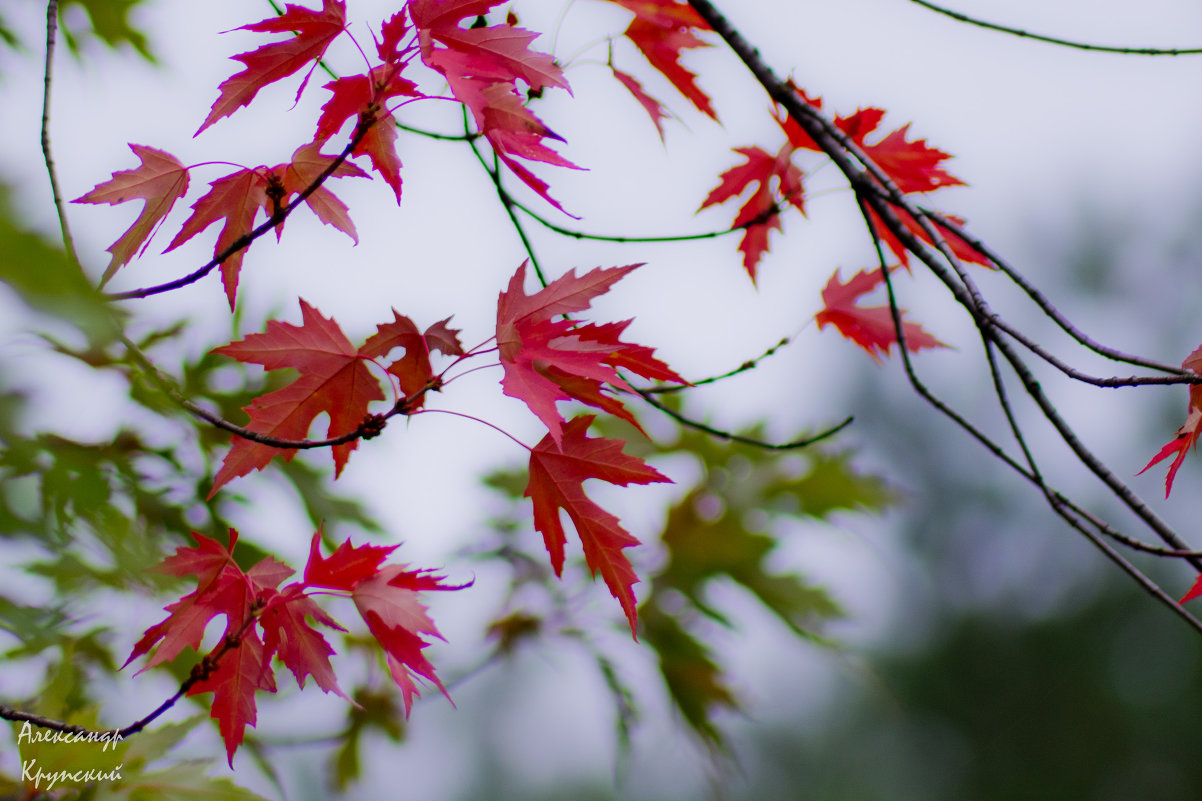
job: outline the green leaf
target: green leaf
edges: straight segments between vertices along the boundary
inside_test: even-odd
[[[122,44],[129,44],[147,61],[155,64],[156,60],[150,50],[145,34],[130,22],[129,15],[143,0],[64,0],[60,7],[60,18],[64,35],[70,49],[78,55],[81,40],[92,34],[111,48],[116,48]],[[90,29],[69,25],[76,15],[69,13],[72,5],[85,9],[90,22]]]
[[[388,690],[376,691],[361,687],[354,690],[353,697],[357,705],[349,708],[347,714],[347,726],[340,735],[341,745],[334,757],[334,777],[336,789],[343,790],[362,775],[359,754],[362,736],[374,729],[384,733],[391,742],[400,742],[405,735],[404,718],[396,693]]]
[[[153,729],[145,730],[130,738],[125,753],[125,766],[128,773],[133,773],[145,765],[160,759],[183,740],[199,724],[209,718],[205,715],[196,715],[182,721],[166,724]]]
[[[691,729],[710,745],[722,749],[724,740],[720,731],[713,723],[713,715],[720,708],[739,709],[738,702],[721,669],[712,659],[706,647],[680,624],[676,617],[663,611],[657,603],[647,603],[640,610],[641,636],[644,642],[655,650],[659,658],[660,670],[671,699]]]
[[[62,250],[51,246],[38,236],[18,229],[12,222],[14,216],[11,212],[8,187],[0,184],[0,254],[0,281],[9,285],[26,305],[72,324],[84,332],[93,343],[111,342],[116,333],[115,312]]]
[[[123,782],[99,785],[94,801],[115,801],[122,798],[131,801],[266,801],[262,797],[235,784],[227,778],[213,778],[206,775],[206,761],[191,761],[178,763],[154,773],[126,773]]]

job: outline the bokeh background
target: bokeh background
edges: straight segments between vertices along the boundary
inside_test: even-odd
[[[1202,770],[1191,735],[1202,706],[1202,655],[1197,637],[1052,516],[1036,493],[912,394],[895,359],[878,366],[848,342],[807,322],[819,307],[819,290],[837,266],[848,274],[876,262],[851,198],[829,165],[807,176],[808,218],[788,214],[753,287],[741,269],[733,240],[632,246],[570,241],[528,224],[547,271],[648,262],[596,305],[599,320],[636,316],[630,332],[688,378],[725,372],[789,335],[793,343],[746,375],[689,393],[685,409],[723,429],[762,425],[764,436],[781,441],[854,414],[857,422],[834,442],[862,476],[880,476],[893,500],[888,509],[774,523],[773,567],[823,586],[844,612],[822,629],[829,642],[805,641],[732,581],[708,588],[733,625],[703,625],[704,639],[741,703],[715,715],[729,752],[720,755],[693,733],[666,696],[653,653],[623,636],[603,587],[572,591],[587,638],[549,631],[497,659],[486,629],[504,603],[510,577],[499,564],[472,560],[473,548],[513,510],[481,477],[521,463],[512,445],[451,418],[428,415],[358,451],[336,488],[380,524],[376,533],[346,515],[344,533],[404,542],[404,559],[477,584],[431,606],[448,643],[430,649],[458,705],[424,698],[407,725],[364,730],[360,780],[341,791],[351,798],[528,799],[1069,799],[1196,798]],[[724,10],[774,67],[845,115],[868,104],[889,110],[888,130],[912,122],[912,133],[957,156],[947,169],[970,184],[931,198],[1013,262],[1069,316],[1111,346],[1174,363],[1198,346],[1199,174],[1195,57],[1150,58],[1075,52],[962,25],[901,0],[730,4]],[[469,344],[487,339],[496,295],[525,254],[479,165],[463,146],[411,136],[401,139],[405,199],[398,209],[380,181],[343,181],[336,191],[351,207],[361,242],[296,217],[282,243],[256,242],[243,269],[238,315],[232,319],[216,278],[136,304],[131,330],[144,334],[188,321],[157,359],[180,365],[274,317],[296,320],[296,297],[306,298],[360,339],[393,307],[424,325],[453,313]],[[741,145],[780,146],[763,94],[721,46],[686,56],[717,105],[721,126],[696,114],[627,49],[613,55],[679,114],[662,144],[641,110],[609,77],[601,35],[620,31],[629,15],[602,2],[516,4],[523,26],[549,32],[538,45],[569,61],[574,97],[547,97],[537,111],[569,143],[560,150],[588,171],[539,170],[583,230],[633,236],[723,228],[732,209],[693,213]],[[258,44],[253,34],[227,31],[270,14],[268,3],[143,1],[129,13],[156,65],[124,43],[111,50],[89,35],[57,58],[52,133],[64,194],[75,198],[131,162],[128,141],[168,149],[186,162],[278,163],[302,141],[322,99],[318,91],[292,108],[294,80],[264,91],[254,107],[191,138],[237,54]],[[31,330],[76,336],[0,288],[0,380],[29,398],[20,427],[100,442],[125,424],[145,424],[151,442],[169,442],[186,429],[147,421],[120,376],[50,350]],[[26,49],[0,49],[0,178],[9,188],[8,224],[54,236],[57,228],[39,148],[43,8],[7,3],[2,18]],[[1140,3],[961,0],[958,11],[1018,27],[1103,44],[1189,48],[1202,42],[1202,9],[1181,0]],[[268,797],[331,798],[331,736],[347,713],[340,700],[293,692],[260,705],[261,762],[240,755],[236,780]],[[1102,390],[1075,387],[1046,372],[1047,391],[1120,476],[1132,476],[1181,423],[1184,389]],[[940,393],[1002,433],[973,328],[927,275],[902,283],[902,305],[953,350],[923,353],[916,362]],[[219,516],[294,565],[303,561],[312,525],[293,484],[267,474],[245,478]],[[680,487],[604,494],[631,530],[648,540],[703,467],[680,453],[657,463]],[[106,641],[120,660],[170,596],[113,594],[88,615],[113,628]],[[103,720],[122,720],[171,693],[172,677],[124,672],[97,682]],[[538,427],[520,404],[500,398],[489,376],[463,380],[454,404],[533,442]],[[78,246],[94,276],[104,270],[106,247],[131,219],[130,208],[71,207]],[[208,238],[163,256],[151,255],[123,270],[111,285],[122,290],[176,276],[205,261]],[[1095,372],[1109,370],[1070,348],[999,279],[980,278],[993,300],[1033,335]],[[1036,439],[1048,473],[1091,508],[1114,511],[1084,472],[1046,435]],[[1163,514],[1190,536],[1199,471],[1188,459]],[[601,652],[622,677],[640,714],[622,746],[614,696],[597,664]],[[0,667],[5,696],[36,691],[36,659]],[[10,595],[32,605],[52,600],[36,577],[5,567]],[[197,756],[220,753],[214,730],[203,724],[181,746]],[[1186,569],[1143,562],[1176,595],[1189,585]],[[455,131],[454,109],[415,111],[415,124]],[[395,10],[386,2],[355,0],[350,15],[372,22]],[[1154,503],[1162,497],[1161,473],[1152,470],[1131,484]],[[12,537],[8,564],[18,566],[38,548]],[[673,426],[647,409],[648,430],[670,440]],[[329,62],[356,70],[358,54],[343,46]]]

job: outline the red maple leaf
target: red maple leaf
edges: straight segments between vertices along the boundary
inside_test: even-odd
[[[447,327],[450,317],[432,325],[423,333],[409,318],[399,314],[394,310],[394,322],[379,325],[377,333],[368,339],[360,349],[360,355],[370,359],[382,358],[398,347],[404,348],[404,355],[390,364],[386,370],[397,377],[401,393],[406,397],[412,396],[428,385],[434,375],[430,359],[431,351],[437,351],[450,356],[460,356],[464,353],[458,337],[459,330]],[[412,405],[411,410],[419,408],[424,404],[424,394]]]
[[[181,547],[156,568],[162,573],[197,576],[197,590],[167,607],[169,617],[146,631],[126,663],[156,648],[145,669],[175,657],[186,645],[198,650],[207,622],[220,613],[228,618],[224,637],[200,666],[201,678],[189,687],[187,696],[214,692],[211,716],[217,720],[231,766],[233,755],[243,740],[245,727],[257,723],[255,692],[277,690],[271,661],[274,656],[293,673],[301,689],[310,675],[323,690],[349,699],[338,685],[329,658],[335,651],[308,620],[338,631],[346,631],[310,598],[308,590],[339,591],[350,594],[387,656],[390,671],[404,692],[407,712],[417,691],[412,674],[428,679],[446,692],[421,650],[427,646],[421,635],[439,636],[417,594],[429,590],[455,590],[471,585],[449,586],[426,570],[410,571],[399,565],[381,565],[396,546],[353,546],[346,540],[327,559],[320,554],[321,531],[314,533],[304,579],[277,591],[276,587],[294,571],[269,556],[244,573],[231,558],[238,534],[231,528],[229,547],[193,532],[197,547]]]
[[[109,204],[113,205],[135,199],[145,199],[143,208],[137,219],[123,235],[106,250],[113,255],[101,279],[102,287],[120,267],[145,250],[154,231],[171,210],[177,200],[187,193],[189,182],[188,170],[173,155],[154,148],[130,143],[130,147],[142,163],[137,169],[114,172],[110,180],[99,184],[86,194],[72,201],[76,203]]]
[[[835,117],[834,124],[850,138],[889,176],[902,193],[928,192],[946,186],[963,185],[963,181],[944,171],[940,166],[950,155],[927,145],[925,139],[907,141],[909,123],[891,132],[875,143],[869,144],[866,138],[876,131],[885,114],[882,109],[869,107],[858,110],[848,117]],[[793,146],[797,148],[821,151],[817,145],[802,128],[785,115],[777,118]],[[802,100],[821,109],[821,98],[809,98],[803,91],[797,90]]]
[[[305,190],[335,161],[337,157],[320,153],[320,143],[313,142],[301,146],[295,151],[289,164],[276,166],[267,170],[269,186],[278,185],[282,193],[272,200],[282,206],[287,204],[292,196]],[[346,234],[357,244],[357,232],[349,216],[347,206],[340,200],[323,183],[306,197],[305,203],[323,223],[330,225]],[[368,177],[360,168],[344,160],[330,175],[330,177]],[[278,239],[283,226],[282,222],[276,229]]]
[[[630,11],[646,22],[664,27],[690,27],[702,30],[711,30],[707,22],[686,2],[679,2],[679,0],[608,0]]]
[[[269,658],[274,653],[292,672],[299,687],[303,689],[307,677],[312,675],[319,687],[326,693],[334,693],[347,700],[351,700],[338,685],[329,657],[334,654],[334,650],[320,633],[306,622],[307,616],[329,628],[346,631],[310,598],[304,595],[305,585],[295,582],[273,597],[260,612],[259,620],[264,632],[264,648]]]
[[[450,700],[448,692],[437,676],[433,666],[421,652],[430,644],[421,635],[443,639],[428,614],[426,606],[421,602],[418,592],[430,590],[444,591],[461,589],[469,585],[452,586],[442,583],[442,578],[427,571],[408,571],[401,565],[386,565],[371,576],[356,583],[352,591],[352,599],[372,634],[384,650],[391,675],[402,691],[406,715],[410,712],[414,696],[420,696],[413,674],[432,682]]]
[[[467,18],[486,15],[491,8],[499,4],[502,0],[410,0],[407,5],[411,17],[418,32],[420,45],[424,56],[430,52],[435,34],[442,36],[453,35],[452,31],[459,28],[461,21]]]
[[[844,284],[841,280],[840,271],[836,270],[821,293],[824,308],[814,316],[820,329],[829,324],[834,325],[842,335],[863,348],[879,363],[878,351],[887,354],[893,344],[898,341],[891,311],[888,306],[860,307],[857,301],[884,281],[884,272],[878,269],[871,271],[861,271]],[[925,348],[947,347],[915,323],[903,322],[902,326],[907,349],[915,351]],[[899,314],[904,316],[905,310],[899,308]]]
[[[461,54],[454,62],[458,74],[508,84],[520,79],[535,93],[552,86],[571,91],[564,75],[549,54],[532,50],[530,45],[540,34],[510,25],[462,28],[459,24],[463,17],[452,19],[452,15],[437,16],[432,26],[424,8],[427,2],[409,4],[421,40],[423,60],[432,66],[448,64],[445,53],[441,54],[432,47],[434,40]]]
[[[1165,498],[1169,497],[1173,481],[1189,450],[1196,446],[1199,436],[1202,432],[1202,385],[1191,384],[1189,390],[1189,402],[1186,421],[1178,430],[1173,439],[1168,442],[1137,475],[1141,474],[1171,455],[1175,455],[1167,473],[1165,485],[1166,489]],[[1199,347],[1184,360],[1181,367],[1196,373],[1202,373],[1202,347]],[[1202,594],[1202,576],[1182,601],[1182,603]]]
[[[789,142],[795,149],[821,150],[795,119],[792,118],[784,108],[778,105],[773,110],[773,115],[785,134]],[[795,84],[791,78],[786,82],[799,100],[817,109],[821,109],[823,104],[822,98],[818,96],[811,97],[805,90]]]
[[[456,75],[512,84],[520,79],[535,93],[550,86],[570,90],[562,71],[550,55],[532,50],[529,46],[539,34],[508,24],[465,28],[460,25],[468,17],[481,16],[502,0],[412,0],[408,5],[410,14],[418,33],[422,59],[430,66],[442,72],[452,72]],[[442,44],[446,49],[435,49],[434,42]],[[458,56],[449,56],[448,50],[457,52]]]
[[[245,580],[242,572],[233,561],[230,553],[237,540],[237,531],[230,528],[230,542],[228,547],[197,533],[191,532],[199,547],[181,547],[158,566],[158,571],[177,576],[195,575],[198,579],[198,589],[164,608],[170,613],[166,619],[148,629],[134,647],[124,666],[158,646],[144,670],[173,659],[186,648],[199,649],[207,625],[216,616],[222,614],[241,620],[242,612],[240,605],[242,590],[238,585]]]
[[[445,76],[453,95],[471,111],[478,130],[487,137],[498,157],[525,183],[548,202],[563,211],[562,206],[549,195],[547,184],[514,159],[518,157],[575,169],[579,168],[545,145],[544,138],[563,140],[525,107],[528,97],[550,87],[570,90],[561,70],[549,55],[531,50],[529,46],[537,34],[509,25],[463,28],[460,24],[466,17],[484,14],[501,0],[415,0],[409,4],[410,15],[418,32],[422,61]],[[530,87],[525,96],[517,90],[519,79]]]
[[[876,108],[860,109],[848,118],[836,117],[835,124],[856,142],[865,152],[893,181],[902,193],[928,192],[946,186],[963,185],[963,181],[942,170],[939,165],[952,156],[944,152],[927,146],[925,139],[906,141],[909,123],[891,132],[874,144],[867,143],[867,136],[876,130],[885,112]]]
[[[242,741],[245,726],[256,723],[254,693],[259,690],[276,692],[274,678],[268,666],[272,651],[266,650],[253,625],[246,625],[252,614],[252,606],[258,599],[279,596],[275,587],[293,571],[271,557],[266,557],[245,573],[231,558],[238,534],[231,528],[228,548],[193,531],[198,547],[182,547],[158,566],[160,571],[179,576],[194,575],[198,577],[198,589],[165,608],[171,614],[163,621],[148,629],[135,646],[126,664],[158,645],[142,671],[174,658],[186,647],[199,649],[207,624],[219,614],[227,617],[225,639],[234,638],[236,645],[221,657],[214,672],[188,688],[189,696],[211,691],[215,693],[211,716],[218,721],[231,766],[234,752]]]
[[[229,248],[234,242],[254,229],[256,216],[261,209],[270,215],[286,203],[289,197],[306,189],[336,158],[319,153],[320,143],[314,142],[298,147],[289,164],[240,170],[210,182],[211,190],[192,205],[193,212],[164,252],[173,250],[221,220],[225,221],[214,247],[214,257]],[[344,204],[323,185],[310,194],[305,201],[321,221],[344,232],[357,243],[357,235]],[[238,279],[248,245],[227,257],[221,264],[222,280],[232,311],[235,305]],[[332,172],[332,177],[367,177],[356,165],[344,161]],[[283,222],[275,227],[278,240],[283,228]]]
[[[696,85],[696,75],[684,68],[680,63],[683,50],[711,46],[693,33],[710,30],[708,24],[688,4],[662,0],[609,0],[636,14],[624,34],[643,54],[650,64],[665,77],[699,110],[717,120],[710,98]]]
[[[377,43],[377,53],[381,61],[385,63],[399,63],[404,53],[400,45],[408,30],[403,12],[399,11],[383,22],[381,29],[381,38]]]
[[[364,420],[371,402],[385,399],[378,378],[371,373],[367,362],[382,359],[400,346],[404,355],[380,366],[398,377],[402,392],[408,397],[427,387],[434,390],[430,354],[434,349],[453,356],[463,353],[455,333],[441,321],[420,334],[411,320],[394,312],[394,320],[377,326],[377,332],[359,348],[354,347],[334,320],[326,318],[301,299],[302,325],[269,320],[265,334],[254,334],[213,351],[245,362],[259,364],[268,370],[295,368],[301,375],[289,385],[259,397],[244,409],[250,415],[249,431],[282,439],[304,440],[315,418],[324,412],[329,415],[326,438],[337,437],[355,430]],[[210,490],[210,498],[228,481],[266,466],[275,456],[291,461],[297,450],[274,448],[236,435]],[[357,445],[356,440],[331,447],[338,476]],[[419,396],[406,411],[421,407]]]
[[[164,252],[171,251],[220,220],[225,221],[214,248],[214,255],[221,253],[240,237],[253,230],[255,216],[259,210],[268,206],[267,183],[266,176],[257,171],[243,169],[222,177],[210,183],[211,190],[192,205],[194,211]],[[232,311],[235,305],[238,277],[247,249],[242,248],[225,259],[221,264],[222,280]]]
[[[243,362],[259,364],[268,370],[295,368],[301,373],[298,379],[287,386],[257,398],[244,409],[250,415],[249,430],[275,437],[294,440],[305,439],[315,418],[322,413],[329,414],[326,437],[340,436],[355,429],[363,422],[370,402],[385,399],[378,380],[369,370],[366,359],[349,341],[336,323],[301,299],[302,324],[298,326],[274,320],[268,321],[266,333],[249,335],[244,339],[213,350]],[[296,450],[274,448],[235,435],[232,446],[215,478],[209,498],[222,486],[234,478],[264,467],[277,455],[287,461],[295,456]],[[341,472],[358,441],[353,441],[332,447],[337,476]]]
[[[186,693],[189,697],[207,692],[215,693],[210,716],[216,720],[227,751],[227,759],[231,768],[234,754],[243,740],[245,727],[256,725],[257,713],[254,695],[257,691],[276,692],[274,674],[267,664],[270,658],[256,630],[252,628],[241,636],[239,645],[229,653],[224,655],[211,675],[191,686]]]
[[[385,101],[398,96],[420,96],[416,84],[400,76],[399,65],[385,64],[374,67],[368,74],[344,77],[329,83],[324,87],[332,92],[332,96],[323,107],[318,122],[315,142],[324,142],[339,131],[349,118],[362,119],[369,117],[375,121],[352,151],[352,156],[367,155],[375,169],[394,191],[398,204],[401,196],[400,161],[396,153],[396,120],[386,108]]]
[[[297,5],[287,4],[284,14],[243,26],[238,29],[264,33],[296,33],[284,40],[232,57],[245,65],[245,69],[225,80],[219,87],[219,94],[197,135],[218,120],[249,104],[260,89],[268,84],[283,79],[322,58],[329,44],[346,28],[344,0],[323,0],[323,9],[319,12]],[[297,91],[298,100],[308,80],[307,74]]]
[[[1202,596],[1202,574],[1199,574],[1194,583],[1183,597],[1178,601],[1181,605],[1192,599]]]
[[[614,368],[625,368],[647,378],[685,383],[672,369],[654,357],[651,349],[617,339],[630,321],[599,326],[555,318],[586,309],[597,296],[608,291],[614,283],[639,265],[593,270],[577,278],[574,269],[531,296],[524,293],[525,266],[523,262],[498,300],[497,338],[503,372],[502,386],[505,394],[523,401],[547,427],[553,440],[559,442],[563,420],[556,407],[557,401],[572,399],[613,411],[623,406],[618,400],[600,395],[604,383],[624,391],[634,391]]]
[[[793,146],[786,143],[775,157],[757,147],[737,147],[734,151],[744,156],[747,162],[720,174],[720,184],[712,190],[700,206],[699,211],[738,196],[750,186],[757,186],[735,217],[731,227],[747,226],[739,246],[744,255],[743,265],[754,283],[756,276],[756,267],[763,254],[768,250],[768,234],[770,230],[781,230],[779,215],[774,210],[782,203],[786,202],[805,214],[801,171],[791,161]]]
[[[654,124],[662,142],[665,134],[663,122],[669,116],[663,106],[655,99],[646,93],[635,78],[626,73],[611,67],[614,77],[630,92],[646,111]]]
[[[566,538],[559,513],[561,509],[567,512],[581,540],[587,564],[594,576],[600,572],[612,595],[618,599],[636,638],[637,615],[632,585],[639,580],[623,550],[640,542],[622,528],[618,519],[590,500],[584,492],[583,481],[594,477],[621,486],[671,481],[642,461],[622,452],[623,440],[588,437],[586,433],[594,416],[578,416],[566,424],[559,440],[548,434],[531,452],[528,484],[524,494],[532,499],[535,527],[542,534],[557,576],[562,574]]]
[[[312,536],[310,552],[304,575],[304,585],[346,591],[352,590],[357,583],[376,574],[381,564],[398,546],[352,546],[349,540],[342,543],[329,558],[322,557],[320,550],[321,534],[319,530]]]

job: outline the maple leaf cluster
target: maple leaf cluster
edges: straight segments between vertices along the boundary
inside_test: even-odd
[[[425,392],[439,385],[429,357],[434,350],[448,356],[463,356],[457,330],[448,327],[449,317],[421,332],[410,319],[393,311],[394,320],[377,326],[377,332],[356,349],[337,324],[301,299],[302,322],[300,326],[275,320],[268,321],[265,333],[253,335],[213,350],[242,362],[258,364],[269,370],[296,368],[300,377],[282,388],[256,398],[244,409],[249,415],[248,431],[283,440],[303,440],[318,415],[328,414],[327,437],[335,438],[357,432],[366,433],[372,422],[367,410],[372,402],[386,400],[378,378],[368,365],[377,363],[379,371],[396,380],[394,411],[411,413],[423,405]],[[209,499],[230,480],[266,466],[275,456],[291,461],[297,450],[276,447],[237,434],[215,478]],[[358,437],[332,447],[336,476],[341,473],[358,442]],[[404,354],[390,363],[381,361],[400,346]]]
[[[593,416],[577,417],[565,424],[556,403],[571,399],[593,406],[639,425],[616,397],[602,393],[606,386],[633,393],[633,389],[616,370],[621,367],[646,378],[685,383],[683,379],[653,355],[652,349],[617,339],[631,321],[597,325],[556,318],[586,309],[594,299],[639,265],[593,270],[578,277],[573,270],[530,296],[524,292],[525,266],[519,268],[498,301],[497,340],[503,372],[503,393],[524,401],[549,431],[531,453],[526,496],[532,499],[536,529],[542,533],[556,575],[562,575],[565,537],[558,510],[566,510],[582,541],[587,564],[594,575],[599,572],[613,596],[619,600],[634,635],[638,626],[632,585],[638,580],[623,550],[638,543],[614,518],[586,497],[582,481],[593,477],[621,486],[669,481],[639,459],[622,453],[622,440],[586,437]]]
[[[665,78],[701,112],[717,121],[711,98],[696,84],[696,75],[679,63],[684,50],[710,47],[709,43],[697,35],[710,30],[709,26],[691,6],[678,0],[608,0],[635,15],[622,35],[636,47],[655,70]],[[662,121],[667,115],[662,104],[647,93],[632,75],[613,67],[611,58],[610,67],[615,77],[638,101],[648,113],[662,138],[664,134]]]
[[[558,209],[545,184],[514,158],[538,161],[569,168],[577,167],[544,144],[546,139],[561,139],[530,111],[518,83],[532,96],[551,88],[569,89],[562,71],[549,56],[529,47],[538,34],[517,27],[512,17],[502,25],[461,27],[466,18],[485,14],[501,0],[409,0],[404,9],[382,21],[375,49],[379,61],[360,74],[337,78],[322,87],[331,93],[321,110],[312,141],[298,147],[287,165],[244,167],[213,180],[164,252],[173,250],[221,221],[213,253],[231,309],[235,306],[239,274],[260,217],[273,222],[278,239],[291,198],[301,198],[320,220],[359,241],[347,208],[322,182],[333,177],[369,177],[346,159],[364,156],[400,202],[402,194],[401,162],[396,150],[397,132],[396,108],[415,99],[444,99],[424,91],[404,72],[418,59],[448,82],[453,96],[470,110],[477,128],[512,172]],[[245,68],[225,80],[197,135],[252,102],[262,88],[306,70],[295,95],[300,98],[313,71],[335,39],[347,31],[345,0],[324,0],[320,11],[289,3],[282,14],[237,29],[259,33],[286,34],[286,38],[232,57]],[[142,163],[136,169],[120,171],[73,202],[118,204],[139,198],[144,208],[130,228],[107,250],[112,254],[101,284],[148,247],[152,235],[188,190],[190,169],[168,152],[142,145],[129,144]],[[355,124],[348,150],[340,155],[324,155],[320,149],[353,120]]]
[[[634,393],[619,369],[653,380],[685,382],[649,348],[619,339],[631,321],[597,324],[570,319],[639,265],[595,269],[579,276],[572,270],[531,295],[525,293],[526,267],[522,264],[498,299],[496,333],[503,393],[524,402],[547,428],[547,435],[531,450],[528,495],[532,500],[536,528],[543,536],[557,576],[563,572],[565,536],[557,511],[565,509],[581,537],[588,566],[601,576],[624,610],[633,634],[637,624],[632,584],[637,580],[624,550],[638,541],[585,496],[582,484],[588,477],[623,485],[668,481],[637,458],[622,453],[623,441],[586,436],[592,416],[564,420],[557,404],[574,399],[640,426],[613,391]],[[327,438],[347,438],[331,447],[337,478],[355,449],[360,435],[378,432],[387,416],[420,414],[428,392],[442,388],[447,367],[435,374],[430,357],[436,352],[455,358],[451,366],[468,357],[447,318],[422,331],[408,318],[397,312],[358,348],[354,346],[335,322],[301,299],[301,325],[271,319],[263,332],[218,348],[213,352],[272,370],[291,368],[300,373],[292,383],[254,399],[246,408],[249,433],[292,443],[302,440],[320,414],[328,414]],[[296,446],[280,446],[236,433],[209,492],[210,499],[231,480],[267,466],[274,458],[293,459]],[[378,373],[395,382],[392,408],[380,416],[368,413],[371,403],[386,400]],[[399,347],[403,355],[387,361]]]
[[[745,229],[738,248],[743,254],[743,267],[754,282],[758,264],[769,248],[769,232],[781,230],[780,211],[790,206],[805,214],[803,171],[792,162],[796,152],[822,150],[794,119],[778,111],[776,118],[787,140],[774,155],[757,146],[735,148],[746,162],[721,174],[717,185],[703,201],[698,211],[741,197],[749,188],[753,189],[737,213],[731,227]],[[902,194],[923,193],[964,183],[941,167],[950,155],[927,145],[924,139],[909,139],[909,123],[870,143],[868,138],[876,132],[886,112],[877,108],[861,108],[848,117],[837,116],[833,124],[862,151]],[[823,307],[815,318],[820,328],[831,325],[878,361],[880,353],[887,353],[898,338],[889,306],[859,306],[859,299],[885,281],[883,267],[861,272],[845,283],[837,269],[822,292]],[[909,250],[872,208],[866,209],[874,236],[896,256],[900,265],[909,267]],[[960,260],[990,267],[988,260],[955,232],[936,222],[945,243]],[[908,350],[945,346],[915,323],[903,322],[902,329]],[[906,210],[894,207],[892,211],[909,233],[927,244],[934,244],[927,230]],[[822,100],[794,87],[797,96],[808,104],[821,109]],[[950,215],[947,219],[958,227],[965,221]]]
[[[295,571],[269,555],[245,572],[232,558],[239,533],[231,528],[228,546],[193,531],[196,547],[180,547],[160,564],[157,571],[176,576],[196,576],[198,588],[165,608],[169,617],[149,628],[133,648],[126,665],[154,650],[142,671],[176,658],[186,647],[199,651],[208,623],[221,614],[227,619],[222,640],[194,670],[187,696],[214,693],[211,716],[217,721],[230,765],[248,726],[257,723],[256,692],[277,692],[272,658],[289,669],[302,689],[310,675],[322,690],[351,700],[338,685],[329,657],[336,652],[311,622],[332,630],[347,631],[313,600],[313,593],[341,594],[352,599],[373,638],[382,648],[390,674],[401,690],[407,715],[419,690],[414,677],[430,682],[446,695],[447,691],[423,653],[428,644],[424,637],[441,637],[420,598],[419,592],[457,590],[469,585],[449,585],[432,572],[384,562],[397,546],[352,545],[346,540],[328,558],[321,555],[321,532],[314,533],[302,580],[279,587]]]

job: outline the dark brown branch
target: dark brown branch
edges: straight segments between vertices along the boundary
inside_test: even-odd
[[[389,411],[379,414],[370,414],[352,431],[322,440],[293,440],[274,437],[254,431],[230,422],[190,400],[169,381],[133,342],[122,334],[121,340],[129,354],[150,377],[160,389],[191,414],[241,438],[272,447],[289,450],[303,450],[335,446],[358,439],[371,439],[380,434],[389,419],[399,414],[406,415],[411,413],[417,403],[427,392],[436,390],[444,383],[441,375],[432,377],[426,384],[395,403]]]
[[[210,677],[216,669],[221,658],[227,653],[239,647],[241,639],[256,620],[261,607],[256,603],[251,606],[251,612],[235,633],[227,635],[216,649],[194,665],[189,675],[180,685],[177,691],[149,714],[122,729],[108,730],[95,730],[22,711],[0,703],[0,719],[16,722],[27,722],[38,727],[85,737],[106,738],[105,741],[119,741],[142,731],[151,723],[171,708],[194,686]]]
[[[1129,55],[1158,56],[1202,55],[1202,48],[1171,49],[1143,47],[1109,46],[1093,44],[1033,33],[1025,30],[988,22],[934,4],[925,0],[910,0],[930,10],[958,21],[986,29],[1009,34],[1014,36],[1076,49],[1087,51]]]
[[[947,286],[954,296],[969,312],[978,328],[988,335],[1014,370],[1027,393],[1073,453],[1118,499],[1174,550],[1190,551],[1189,546],[1124,483],[1117,478],[1080,440],[1044,392],[1036,378],[1007,341],[999,336],[993,324],[995,316],[981,296],[970,276],[964,271],[933,225],[929,234],[943,256],[949,260],[959,279],[959,284],[922,242],[897,219],[890,204],[882,200],[876,192],[866,191],[863,196],[889,230]],[[1202,558],[1186,557],[1189,563],[1202,573]],[[863,181],[863,176],[856,173],[853,188]],[[910,211],[904,199],[899,205]]]
[[[1005,274],[1031,298],[1046,316],[1053,320],[1066,333],[1085,347],[1109,359],[1186,378],[1189,383],[1197,383],[1202,379],[1179,367],[1160,363],[1125,353],[1102,345],[1086,335],[1075,326],[1048,300],[1044,294],[1003,258],[990,250],[986,244],[970,235],[955,223],[944,216],[926,209],[920,209],[921,213],[964,240]]]
[[[1075,455],[1126,506],[1175,551],[1192,554],[1188,546],[1125,485],[1087,449],[1041,389],[1030,370],[1007,341],[998,334],[994,315],[973,281],[933,223],[909,203],[893,182],[847,137],[775,75],[759,55],[708,0],[688,0],[690,4],[728,44],[774,100],[789,114],[841,170],[860,199],[869,205],[889,231],[941,280],[955,298],[969,313],[984,338],[995,346],[1014,370],[1028,395]],[[1070,513],[1068,504],[1059,494],[1048,491],[1039,476],[1012,459],[1003,449],[930,393],[916,376],[904,344],[905,337],[887,269],[885,273],[895,328],[908,378],[921,396],[972,434],[991,452],[1044,490],[1055,512],[1083,534],[1151,594],[1171,608],[1197,630],[1202,631],[1202,625]],[[895,206],[912,216],[951,269],[950,273],[935,254],[897,218],[893,210]],[[1182,555],[1196,569],[1202,572],[1202,558]],[[851,161],[853,156],[863,168]]]
[[[934,395],[918,377],[906,348],[904,326],[879,235],[865,207],[863,198],[858,195],[857,199],[877,252],[879,265],[883,273],[888,294],[891,317],[908,380],[919,395],[976,439],[1002,461],[1040,489],[1056,514],[1082,535],[1150,595],[1201,634],[1202,623],[1166,593],[1155,583],[1082,523],[1078,516],[1093,525],[1102,536],[1110,537],[1132,548],[1157,555],[1184,558],[1196,558],[1200,554],[1190,551],[1170,551],[1145,545],[1116,531],[1109,525],[1083,510],[1045,482],[1029,449],[1013,411],[993,353],[992,329],[980,328],[996,393],[1012,431],[1029,465],[1026,469],[1006,454],[1000,446]]]

